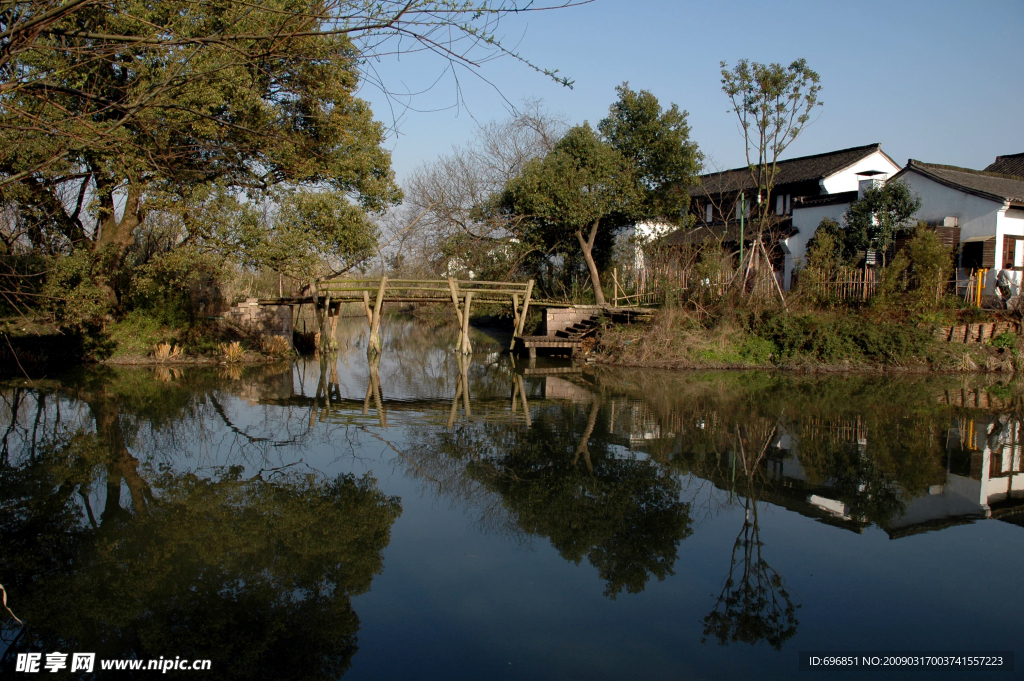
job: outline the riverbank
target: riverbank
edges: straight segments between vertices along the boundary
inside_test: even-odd
[[[694,315],[680,309],[665,308],[647,323],[606,327],[590,355],[596,363],[619,366],[682,369],[782,369],[815,372],[865,371],[870,372],[1014,372],[1024,369],[1019,333],[1004,331],[982,342],[967,343],[950,341],[944,331],[951,319],[922,320],[916,319],[893,320],[863,312],[837,311],[763,315],[757,318],[734,316],[706,325]]]

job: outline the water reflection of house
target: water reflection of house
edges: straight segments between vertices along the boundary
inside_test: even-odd
[[[954,421],[947,435],[945,475],[906,502],[900,511],[884,523],[888,535],[894,539],[985,518],[995,518],[1024,526],[1024,465],[1021,443],[1021,422],[1005,414],[977,416]],[[859,532],[873,522],[850,506],[861,494],[866,502],[872,492],[864,482],[844,481],[843,493],[836,489],[837,480],[814,481],[801,463],[799,438],[779,423],[760,463],[762,486],[757,498],[834,526]],[[661,431],[658,421],[642,401],[618,401],[616,415],[610,425],[613,437],[630,449],[657,452],[661,460],[693,458],[693,454],[684,450],[689,439]],[[846,448],[852,456],[870,457],[870,434],[859,418],[807,420],[799,426],[805,444],[827,442]],[[738,457],[728,450],[690,469],[724,491],[743,495],[747,492],[735,470]],[[700,428],[700,424],[675,424],[682,431]]]
[[[948,432],[947,445],[947,478],[944,485],[931,487],[927,494],[910,501],[904,514],[889,526],[889,534],[894,538],[982,518],[996,518],[1017,524],[1024,524],[1024,474],[1022,470],[1021,421],[1006,414],[959,418],[954,421]]]
[[[661,420],[646,401],[633,399],[610,399],[609,408],[609,432],[611,441],[627,448],[630,452],[650,454],[657,460],[661,460],[665,443],[674,443],[677,434],[671,430],[663,428]]]
[[[588,403],[593,401],[594,397],[592,391],[569,380],[555,376],[545,376],[543,379],[542,398],[548,400],[562,400],[581,403]]]

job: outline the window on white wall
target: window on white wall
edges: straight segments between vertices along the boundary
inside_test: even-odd
[[[783,215],[784,209],[784,195],[778,195],[776,201],[776,214],[780,216]]]
[[[791,195],[787,194],[785,197],[785,211],[786,215],[791,214]]]
[[[713,221],[713,205],[709,202],[706,206],[706,215],[705,220],[709,223]]]

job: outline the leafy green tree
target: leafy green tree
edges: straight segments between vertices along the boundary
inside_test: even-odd
[[[898,236],[908,233],[913,230],[916,224],[910,219],[920,209],[921,201],[902,180],[897,180],[880,187],[871,187],[864,192],[864,196],[853,203],[844,215],[844,234],[847,250],[855,249],[859,251],[873,249],[881,254],[884,266],[886,252]]]
[[[509,182],[499,204],[513,217],[515,228],[529,240],[543,244],[545,252],[568,255],[568,243],[577,242],[589,273],[597,304],[606,304],[600,277],[601,264],[609,257],[612,237],[619,228],[652,219],[680,224],[686,221],[687,189],[697,168],[697,146],[690,141],[686,114],[673,104],[666,112],[650,92],[632,92],[625,83],[617,89],[619,97],[596,132],[586,123],[571,129],[546,156],[527,164],[520,175]]]
[[[689,201],[687,190],[699,170],[701,156],[696,143],[690,140],[690,131],[686,111],[681,111],[674,102],[667,110],[663,109],[654,95],[647,91],[634,92],[625,83],[615,88],[619,98],[609,108],[609,116],[599,123],[598,128],[604,139],[630,163],[642,202],[626,219],[626,224],[632,224],[632,220],[656,220],[679,226],[687,224]]]
[[[774,213],[770,200],[778,174],[777,161],[781,155],[811,121],[811,113],[815,107],[823,105],[818,98],[821,89],[819,75],[809,67],[804,59],[795,60],[787,68],[777,63],[767,65],[742,59],[730,70],[725,61],[721,62],[722,90],[729,99],[732,112],[736,115],[744,138],[746,159],[752,182],[756,188],[757,196],[747,198],[755,211],[751,226],[757,236],[771,228]]]
[[[210,187],[235,198],[246,192],[256,200],[278,186],[308,187],[336,195],[335,204],[349,199],[361,211],[381,211],[402,196],[393,181],[389,154],[380,147],[384,132],[366,104],[354,96],[359,83],[358,51],[346,34],[325,33],[315,0],[293,5],[282,0],[266,0],[258,10],[239,4],[145,3],[127,0],[112,7],[97,4],[54,25],[23,58],[22,68],[39,72],[39,76],[5,94],[0,129],[9,137],[0,144],[0,176],[20,179],[5,186],[0,200],[30,216],[32,245],[57,255],[86,250],[92,257],[85,272],[114,303],[113,276],[149,212],[171,210],[181,215],[194,240],[209,228],[206,198]],[[234,36],[227,46],[203,37],[213,25]],[[149,44],[155,26],[182,42]],[[365,230],[368,220],[345,220],[347,230]],[[100,111],[83,103],[98,99],[106,103]],[[26,129],[25,118],[30,115],[37,125]]]
[[[587,123],[571,129],[546,157],[528,163],[520,176],[510,181],[503,198],[504,205],[514,214],[522,217],[520,229],[529,236],[544,243],[563,244],[572,239],[578,243],[591,278],[597,303],[605,304],[594,247],[604,220],[607,228],[613,227],[615,216],[628,215],[640,197],[629,164],[620,153],[601,139]]]

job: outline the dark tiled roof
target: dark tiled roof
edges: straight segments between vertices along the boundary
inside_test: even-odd
[[[998,156],[994,162],[984,169],[985,172],[991,172],[1020,177],[1024,177],[1024,153],[1010,155]]]
[[[1019,177],[942,165],[924,163],[911,159],[906,167],[896,175],[895,179],[910,171],[915,171],[939,183],[973,194],[998,201],[1010,201],[1024,203],[1024,177]]]
[[[849,203],[857,200],[859,193],[858,191],[849,191],[810,197],[798,197],[794,199],[794,209],[798,209],[804,207],[813,207]]]
[[[842,170],[875,152],[881,150],[881,145],[877,143],[868,145],[808,156],[784,160],[777,163],[776,187],[787,184],[809,181],[817,181]],[[691,188],[690,195],[697,196],[720,193],[744,191],[755,188],[748,167],[741,167],[725,171],[701,176],[703,183]]]

